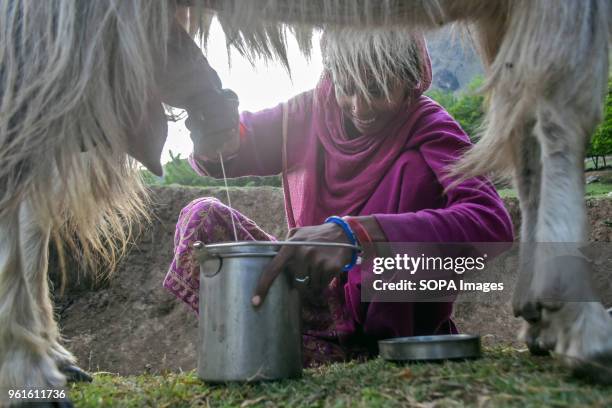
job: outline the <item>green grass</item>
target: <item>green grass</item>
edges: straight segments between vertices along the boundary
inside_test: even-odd
[[[599,182],[595,183],[589,184],[586,187],[586,196],[597,196],[606,195],[610,192],[612,191],[612,183],[604,183]]]
[[[301,379],[276,382],[251,384],[206,385],[192,372],[157,376],[145,375],[124,377],[107,374],[96,374],[93,384],[79,384],[72,387],[70,394],[76,407],[184,407],[201,406],[224,407],[262,407],[266,406],[303,407],[337,407],[476,406],[514,406],[521,407],[562,406],[588,406],[601,407],[612,406],[612,387],[592,385],[570,377],[569,371],[553,358],[533,357],[528,353],[511,348],[498,347],[485,350],[485,358],[475,361],[403,365],[397,365],[377,359],[362,363],[353,362],[306,370]]]
[[[607,196],[612,190],[612,183],[602,182],[595,182],[597,183],[588,184],[586,187],[586,191],[585,196],[590,197]],[[508,188],[506,189],[499,189],[498,192],[502,198],[513,198],[517,197],[516,190]]]
[[[516,190],[515,190],[511,188],[505,188],[503,189],[497,189],[498,194],[503,198],[516,198],[517,196]]]

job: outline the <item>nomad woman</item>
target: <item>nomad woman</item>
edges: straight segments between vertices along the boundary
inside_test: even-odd
[[[365,32],[345,29],[326,33],[320,41],[325,70],[316,88],[274,108],[254,113],[241,113],[239,129],[214,134],[193,114],[188,121],[195,147],[190,163],[199,174],[218,177],[222,175],[218,152],[223,153],[225,170],[229,177],[282,174],[290,240],[357,243],[363,246],[373,242],[480,242],[513,241],[512,226],[509,216],[493,186],[486,179],[472,178],[453,185],[447,171],[470,145],[469,138],[454,119],[439,105],[424,95],[431,82],[430,61],[423,38],[403,31],[384,30]],[[268,288],[281,271],[288,270],[296,276],[310,276],[310,285],[303,302],[302,322],[305,366],[371,355],[376,349],[376,341],[384,338],[458,332],[451,319],[452,303],[409,303],[361,302],[361,270],[350,250],[282,247],[263,276],[251,302],[256,307],[264,301]],[[247,217],[211,198],[195,199],[181,211],[176,230],[174,259],[163,285],[197,312],[198,308],[199,268],[191,257],[191,244],[198,239],[206,243],[233,240],[231,216],[235,220],[238,240],[275,240]]]

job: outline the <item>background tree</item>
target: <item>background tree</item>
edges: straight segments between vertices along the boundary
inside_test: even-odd
[[[592,159],[595,169],[598,169],[600,164],[599,159],[602,158],[604,168],[606,165],[606,156],[612,155],[612,76],[610,76],[608,84],[608,91],[604,108],[604,119],[602,123],[595,132],[591,140],[587,149],[587,156]]]
[[[483,106],[484,102],[484,98],[478,91],[483,83],[483,78],[477,75],[467,87],[467,92],[459,94],[455,94],[438,90],[432,90],[426,94],[433,99],[446,109],[449,114],[458,122],[474,143],[479,139],[479,131],[482,125],[484,114]]]

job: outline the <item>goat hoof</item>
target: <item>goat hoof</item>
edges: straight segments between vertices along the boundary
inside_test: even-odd
[[[548,356],[551,354],[549,350],[541,347],[534,343],[528,341],[527,346],[529,351],[531,355],[536,356]]]
[[[93,377],[82,369],[75,365],[65,365],[67,366],[60,367],[60,371],[65,375],[68,382],[93,382]]]
[[[551,347],[547,347],[538,340],[541,334],[541,325],[537,324],[524,322],[521,330],[520,339],[525,342],[531,355],[536,356],[549,356]]]

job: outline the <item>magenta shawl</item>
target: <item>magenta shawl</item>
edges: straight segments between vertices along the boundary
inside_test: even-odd
[[[315,90],[312,107],[312,124],[319,141],[302,138],[284,138],[283,143],[284,156],[283,171],[283,183],[285,194],[288,223],[291,228],[303,226],[321,224],[329,215],[357,215],[389,169],[393,165],[412,135],[412,130],[418,117],[411,113],[417,107],[416,101],[431,85],[432,75],[430,59],[425,41],[421,36],[418,41],[422,64],[422,79],[413,89],[409,90],[406,101],[393,120],[376,134],[364,135],[351,139],[347,137],[344,126],[344,115],[337,103],[333,84],[328,75],[324,75]],[[291,156],[291,152],[300,152]]]

